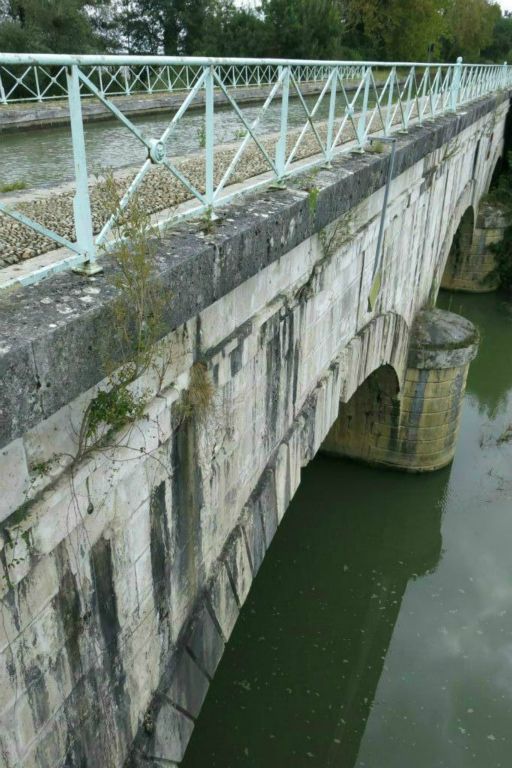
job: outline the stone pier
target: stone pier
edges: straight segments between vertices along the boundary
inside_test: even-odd
[[[404,380],[400,392],[398,378],[390,365],[383,366],[372,373],[347,403],[341,403],[339,415],[322,448],[326,453],[358,459],[374,464],[415,472],[433,471],[450,463],[454,456],[467,374],[471,360],[475,357],[478,346],[478,334],[471,322],[453,313],[436,309],[419,312],[412,330]]]

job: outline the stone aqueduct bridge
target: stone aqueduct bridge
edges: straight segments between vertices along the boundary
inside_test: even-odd
[[[452,457],[467,366],[477,347],[474,329],[463,319],[432,310],[460,221],[468,238],[468,209],[484,238],[479,206],[503,149],[508,93],[475,101],[463,114],[447,116],[399,137],[383,247],[382,284],[372,310],[369,305],[388,154],[363,154],[341,159],[314,177],[318,197],[303,191],[311,180],[297,179],[285,191],[269,190],[230,207],[214,233],[202,235],[184,227],[159,242],[160,283],[168,288],[167,333],[161,351],[171,357],[163,383],[148,372],[137,385],[150,394],[144,416],[128,428],[118,447],[88,455],[72,473],[61,466],[74,451],[83,411],[100,386],[101,357],[112,336],[114,290],[108,264],[104,275],[91,280],[68,273],[10,295],[1,302],[0,370],[1,374],[0,481],[1,493],[0,766],[171,766],[180,762],[211,680],[252,582],[300,480],[301,468],[322,449],[416,470],[433,469]],[[183,418],[180,406],[198,362],[206,366],[214,391],[205,415]],[[451,262],[446,280],[455,280],[457,268]]]

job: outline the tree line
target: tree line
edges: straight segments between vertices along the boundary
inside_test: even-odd
[[[489,0],[263,0],[254,8],[231,0],[59,0],[0,0],[0,51],[15,52],[93,53],[101,52],[153,54],[326,59],[368,59],[413,61],[452,61],[459,55],[472,62],[512,61],[512,17],[502,14],[498,4]]]

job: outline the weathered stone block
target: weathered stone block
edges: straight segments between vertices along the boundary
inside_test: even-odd
[[[160,697],[158,703],[159,707],[154,724],[154,732],[148,736],[147,742],[141,744],[141,750],[147,758],[154,758],[178,763],[182,761],[184,754],[192,733],[194,725],[193,720],[186,716],[175,708],[171,703]]]
[[[213,581],[209,590],[209,599],[215,617],[222,631],[225,641],[229,639],[239,614],[239,609],[231,585],[225,563],[221,561],[217,573],[213,576]]]
[[[187,642],[187,646],[199,663],[204,671],[212,678],[215,672],[221,657],[224,651],[224,641],[210,615],[206,607],[202,606],[195,617],[191,631]]]
[[[186,649],[182,648],[178,654],[176,666],[171,684],[164,694],[172,701],[194,718],[198,716],[208,689],[209,683],[208,679],[205,675],[199,668]]]
[[[227,551],[224,557],[239,604],[242,606],[247,598],[253,580],[251,564],[249,558],[246,544],[242,529],[238,526],[234,531],[227,545]]]
[[[24,445],[22,438],[14,441],[7,446],[0,450],[0,523],[4,520],[24,503],[30,488],[30,481]]]
[[[268,548],[277,530],[278,524],[278,518],[276,488],[275,475],[273,469],[267,468],[263,474],[260,482],[256,491],[258,498],[257,504],[258,504],[263,522],[266,543],[266,547]]]
[[[263,561],[267,549],[264,526],[259,503],[255,500],[251,500],[248,504],[243,519],[242,524],[248,544],[253,573],[255,577]]]

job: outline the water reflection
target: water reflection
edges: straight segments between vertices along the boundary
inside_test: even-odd
[[[490,418],[494,418],[499,410],[506,405],[507,397],[512,387],[511,341],[512,303],[507,297],[501,294],[464,294],[441,291],[438,302],[438,306],[469,317],[479,329],[483,342],[480,347],[478,356],[471,365],[471,374],[468,381],[467,392],[475,395],[480,412]]]
[[[263,566],[227,650],[185,760],[185,766],[295,765],[353,766],[408,581],[434,570],[441,554],[441,506],[417,505],[418,477],[398,478],[393,472],[375,472],[369,485],[367,468],[352,463],[320,458],[304,471],[304,482]],[[428,498],[444,496],[449,471],[418,479]]]
[[[512,479],[512,445],[498,441],[512,418],[512,314],[501,298],[493,296],[456,296],[450,306],[479,324],[483,338],[480,356],[472,367],[456,458],[452,467],[427,477],[375,471],[353,463],[319,458],[303,472],[303,482],[262,567],[208,695],[183,765],[187,768],[315,766],[333,768],[468,768],[507,768],[511,765],[512,677]]]

